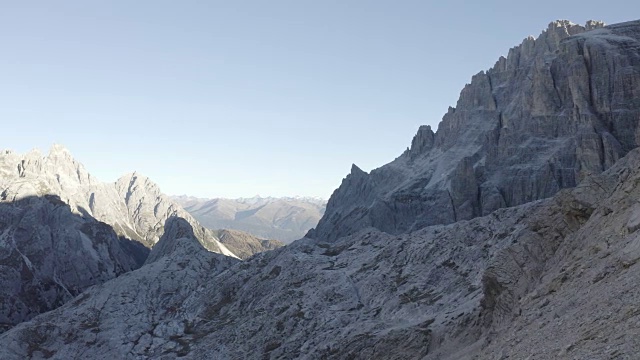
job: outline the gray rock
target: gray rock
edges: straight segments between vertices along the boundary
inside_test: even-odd
[[[153,246],[164,232],[163,226],[168,218],[183,215],[193,227],[197,238],[206,249],[235,257],[210,231],[202,227],[185,211],[162,194],[156,185],[143,176],[134,174],[121,178],[116,184],[104,184],[92,177],[62,146],[55,145],[45,157],[36,150],[22,156],[6,150],[0,153],[0,265],[2,272],[0,279],[0,330],[5,330],[38,314],[55,309],[91,286],[102,283],[141,266],[149,253],[148,247]]]
[[[489,71],[477,73],[461,93],[456,108],[450,108],[434,134],[429,127],[421,127],[408,150],[394,161],[368,174],[351,172],[329,200],[326,213],[316,228],[308,233],[310,237],[332,240],[371,226],[394,235],[435,224],[446,224],[488,214],[499,208],[522,204],[551,196],[561,189],[574,186],[588,175],[598,173],[612,166],[616,161],[639,143],[640,93],[640,22],[636,21],[604,27],[603,23],[590,21],[584,27],[565,21],[555,21],[536,39],[529,37],[503,57]]]
[[[141,266],[148,253],[147,249],[140,245],[130,244],[127,239],[119,238],[111,227],[94,219],[73,214],[69,206],[53,195],[42,197],[26,197],[11,203],[0,202],[0,290],[0,322],[2,331],[44,312],[57,308],[91,286],[102,283]]]
[[[146,266],[91,289],[60,308],[19,325],[0,336],[0,358],[17,359],[47,355],[55,359],[109,357],[127,359],[149,358],[282,359],[306,358],[311,359],[469,359],[524,358],[533,354],[540,358],[581,358],[634,357],[640,344],[638,328],[640,310],[636,309],[640,242],[636,235],[623,232],[640,194],[640,150],[634,150],[605,173],[585,179],[578,188],[561,191],[552,198],[494,212],[490,215],[448,225],[436,225],[403,235],[390,235],[371,229],[327,243],[305,238],[286,247],[257,255],[244,262],[204,251],[186,221],[177,219],[169,224]]]
[[[205,229],[187,212],[161,192],[158,186],[145,176],[135,173],[123,176],[114,183],[101,183],[87,172],[83,165],[77,162],[65,148],[60,145],[54,145],[48,154],[43,156],[36,150],[24,155],[17,154],[6,150],[0,153],[0,200],[11,202],[29,196],[57,195],[64,202],[70,205],[74,213],[93,217],[112,226],[118,234],[140,242],[150,248],[157,242],[162,235],[165,223],[168,218],[176,216],[186,219],[196,230],[205,247],[209,250],[227,255],[234,256],[210,231]]]

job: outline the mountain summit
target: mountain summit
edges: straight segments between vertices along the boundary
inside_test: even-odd
[[[435,134],[428,125],[420,128],[411,143],[411,147],[394,161],[367,174],[354,167],[329,200],[325,214],[315,229],[307,235],[320,239],[334,239],[370,227],[394,234],[409,232],[434,224],[447,224],[489,214],[498,208],[509,207],[552,196],[561,189],[575,186],[588,175],[602,172],[640,143],[638,120],[640,116],[640,65],[638,21],[604,27],[603,22],[589,21],[584,27],[561,19],[553,22],[536,38],[530,37],[510,50],[507,57],[501,57],[491,69],[477,73],[461,92],[457,105],[445,114]]]

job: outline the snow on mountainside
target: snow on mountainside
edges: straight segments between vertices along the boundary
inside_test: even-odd
[[[186,196],[175,196],[171,198],[182,206],[205,226],[212,229],[232,229],[245,231],[261,238],[279,240],[287,243],[303,237],[307,231],[316,225],[324,212],[326,201],[318,198],[308,197],[260,197],[232,199],[219,198],[215,199],[204,199]]]
[[[608,168],[631,149],[640,143],[638,120],[640,116],[640,35],[637,21],[603,27],[601,22],[589,21],[584,27],[566,21],[555,21],[536,39],[529,37],[522,44],[511,49],[507,57],[501,57],[492,69],[476,74],[461,92],[457,105],[446,113],[435,134],[429,126],[420,127],[407,151],[392,162],[366,174],[355,166],[329,200],[326,212],[316,228],[307,235],[320,239],[334,239],[370,227],[394,234],[409,232],[434,224],[446,224],[488,214],[497,209],[521,204],[551,196],[561,189],[574,186],[591,173],[598,173]]]

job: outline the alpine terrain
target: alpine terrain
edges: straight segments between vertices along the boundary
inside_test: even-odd
[[[251,198],[227,199],[223,198],[209,199],[203,199],[185,196],[176,196],[171,198],[178,203],[202,224],[210,229],[232,229],[244,231],[264,239],[275,239],[287,243],[304,237],[307,231],[317,225],[325,210],[326,201],[321,199],[304,197],[288,197],[280,198],[268,197],[264,198],[258,196]]]
[[[640,20],[607,26],[591,20],[584,27],[563,20],[552,22],[540,36],[525,39],[490,69],[476,74],[462,91],[455,109],[451,107],[434,133],[430,127],[420,127],[409,148],[394,161],[368,174],[355,166],[329,200],[321,221],[301,240],[239,261],[214,235],[181,211],[156,210],[134,194],[147,181],[134,174],[114,185],[98,185],[81,170],[66,171],[40,183],[37,177],[22,176],[24,163],[14,155],[1,172],[15,184],[2,194],[7,208],[1,214],[3,263],[22,281],[47,277],[37,291],[63,295],[59,274],[78,274],[65,264],[64,252],[85,252],[84,262],[102,264],[75,279],[64,305],[20,323],[0,335],[0,359],[186,358],[192,359],[634,359],[640,351],[640,151]],[[115,232],[154,246],[141,268],[134,251],[118,251],[131,243],[119,240],[109,227],[96,221],[112,224]],[[9,316],[42,302],[27,296]],[[46,250],[28,254],[24,242],[44,242]],[[78,295],[71,290],[100,275],[101,279]],[[67,248],[56,243],[65,231],[74,233]],[[44,166],[54,161],[65,153],[38,160]],[[54,251],[61,260],[49,261],[44,251]],[[121,196],[92,195],[99,188]],[[22,215],[31,204],[37,204],[27,217]],[[17,288],[22,283],[15,281],[6,283]],[[18,304],[10,298],[4,304]]]

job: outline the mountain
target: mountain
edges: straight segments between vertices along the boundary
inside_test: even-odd
[[[309,229],[316,226],[324,211],[326,201],[321,199],[304,197],[288,197],[280,198],[268,197],[264,198],[259,196],[252,198],[228,199],[221,198],[213,199],[203,199],[186,196],[174,196],[173,199],[205,226],[212,229],[233,229],[247,232],[261,238],[281,240],[286,243],[302,238]]]
[[[147,247],[152,247],[162,235],[164,224],[169,217],[176,216],[186,219],[192,225],[205,246],[208,250],[231,256],[234,255],[220,243],[211,232],[203,227],[188,213],[162,193],[157,185],[144,176],[137,173],[125,175],[113,183],[102,183],[89,174],[83,166],[73,158],[69,151],[60,145],[54,145],[46,156],[35,150],[24,155],[8,151],[0,152],[0,200],[13,202],[29,196],[57,195],[64,203],[69,205],[74,213],[85,216],[90,216],[112,226],[117,234],[138,241]]]
[[[390,164],[366,174],[355,166],[328,203],[326,213],[311,236],[281,248],[251,256],[246,262],[207,251],[189,221],[168,217],[161,237],[143,267],[91,288],[64,305],[0,334],[0,359],[57,358],[314,359],[636,359],[640,346],[640,313],[637,287],[640,277],[640,151],[636,146],[640,106],[640,21],[607,26],[591,21],[584,27],[558,20],[537,39],[527,39],[489,72],[477,75],[463,91],[457,108],[446,114],[436,133],[421,127],[410,149]]]
[[[421,127],[406,151],[392,162],[368,173],[354,165],[349,174],[328,201],[326,212],[315,229],[307,235],[319,239],[334,239],[371,227],[393,234],[406,233],[436,224],[447,224],[489,214],[499,208],[514,206],[549,197],[564,188],[573,187],[589,174],[598,173],[610,167],[640,142],[638,123],[640,116],[640,63],[638,22],[630,22],[603,27],[603,23],[592,21],[583,26],[564,21],[555,21],[536,39],[529,37],[520,45],[510,49],[507,57],[501,57],[491,69],[476,74],[462,92],[455,108],[450,108],[435,132],[428,126]]]
[[[241,259],[246,259],[258,253],[275,249],[284,246],[285,244],[277,240],[272,240],[262,239],[245,232],[227,229],[213,231],[214,233],[220,241],[223,244],[231,251]]]
[[[44,358],[91,358],[280,359],[306,358],[311,359],[515,359],[634,358],[640,345],[636,284],[640,281],[640,149],[633,150],[605,173],[586,177],[577,188],[562,190],[555,197],[493,212],[489,215],[448,225],[431,226],[408,234],[393,235],[370,229],[328,243],[305,238],[285,247],[257,255],[243,262],[206,251],[191,233],[188,222],[170,219],[164,234],[144,267],[92,288],[61,307],[19,325],[0,336],[0,359]]]
[[[0,201],[0,332],[44,312],[57,308],[93,285],[103,283],[124,273],[138,268],[144,263],[149,251],[144,246],[124,238],[118,237],[111,227],[90,217],[74,214],[68,205],[54,195],[47,195],[40,197],[28,196],[12,202]]]
[[[147,178],[135,173],[124,176],[112,184],[100,183],[60,145],[54,145],[46,156],[35,150],[23,156],[10,151],[0,151],[0,270],[0,332],[44,312],[57,308],[91,286],[105,282],[142,266],[150,250],[162,235],[165,222],[172,217],[181,217],[191,224],[198,239],[207,250],[234,256],[210,231],[201,226],[185,211],[161,193],[158,187]],[[252,247],[244,252],[259,251],[259,247],[252,243]],[[234,246],[243,247],[239,237]]]

